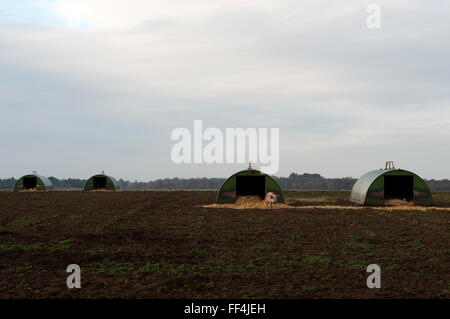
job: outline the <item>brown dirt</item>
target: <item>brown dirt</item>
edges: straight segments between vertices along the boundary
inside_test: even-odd
[[[300,205],[295,208],[264,209],[252,208],[241,211],[229,208],[201,207],[214,203],[216,192],[175,191],[141,192],[78,192],[0,193],[0,298],[293,298],[450,298],[450,193],[439,193],[435,205],[440,208],[398,207],[367,208],[351,206],[348,200],[349,192],[286,192],[285,196],[291,206]],[[372,291],[366,287],[366,266],[374,263],[380,265],[382,272],[382,289]],[[73,263],[80,265],[82,272],[82,289],[70,290],[66,287],[66,267]]]

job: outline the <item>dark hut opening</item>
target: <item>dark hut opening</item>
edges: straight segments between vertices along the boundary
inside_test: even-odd
[[[101,189],[106,189],[107,185],[107,178],[104,176],[93,177],[93,188],[94,190]]]
[[[256,195],[263,199],[265,196],[265,176],[236,176],[236,196],[245,196]]]
[[[23,182],[23,189],[27,189],[25,190],[31,189],[35,189],[37,186],[37,178],[35,177],[24,177]]]
[[[411,201],[414,199],[414,183],[413,176],[406,176],[388,175],[384,177],[384,196],[386,200],[398,199],[402,200]]]

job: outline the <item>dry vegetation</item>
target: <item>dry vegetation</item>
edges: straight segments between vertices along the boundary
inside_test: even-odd
[[[393,298],[450,298],[450,283],[450,193],[435,193],[435,207],[398,207],[366,208],[349,205],[347,192],[284,192],[289,208],[270,209],[250,208],[239,210],[214,206],[215,192],[158,191],[154,192],[120,192],[90,193],[80,192],[0,193],[0,298],[93,298],[108,297],[131,298],[317,298],[370,297]],[[366,266],[373,263],[380,264],[382,271],[382,289],[372,291],[366,287]],[[66,287],[66,266],[73,263],[79,264],[82,270],[82,289],[70,290]]]

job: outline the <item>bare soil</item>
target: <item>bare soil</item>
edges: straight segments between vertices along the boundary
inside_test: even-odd
[[[419,207],[409,206],[372,208],[353,206],[348,202],[349,192],[285,192],[286,206],[277,209],[217,207],[214,203],[216,192],[211,191],[67,192],[24,193],[0,192],[0,298],[450,298],[450,193],[435,193],[435,207]],[[77,263],[81,268],[82,289],[68,289],[66,285],[66,266]],[[382,288],[370,290],[366,285],[366,269],[369,264],[380,264]]]

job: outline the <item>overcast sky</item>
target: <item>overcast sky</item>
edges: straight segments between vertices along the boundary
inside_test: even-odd
[[[277,175],[286,176],[293,172],[319,173],[327,177],[360,176],[369,170],[381,168],[386,160],[394,160],[397,166],[413,171],[425,178],[450,178],[450,2],[445,0],[428,1],[402,0],[365,1],[353,0],[270,1],[266,0],[119,0],[0,0],[0,178],[17,177],[35,170],[46,176],[86,178],[103,170],[114,177],[144,181],[168,177],[225,177],[247,165],[172,164],[170,153],[174,143],[169,136],[176,127],[193,128],[194,119],[202,119],[204,127],[233,128],[280,128],[280,169]],[[381,7],[381,29],[369,29],[366,25],[368,3],[375,3]]]

